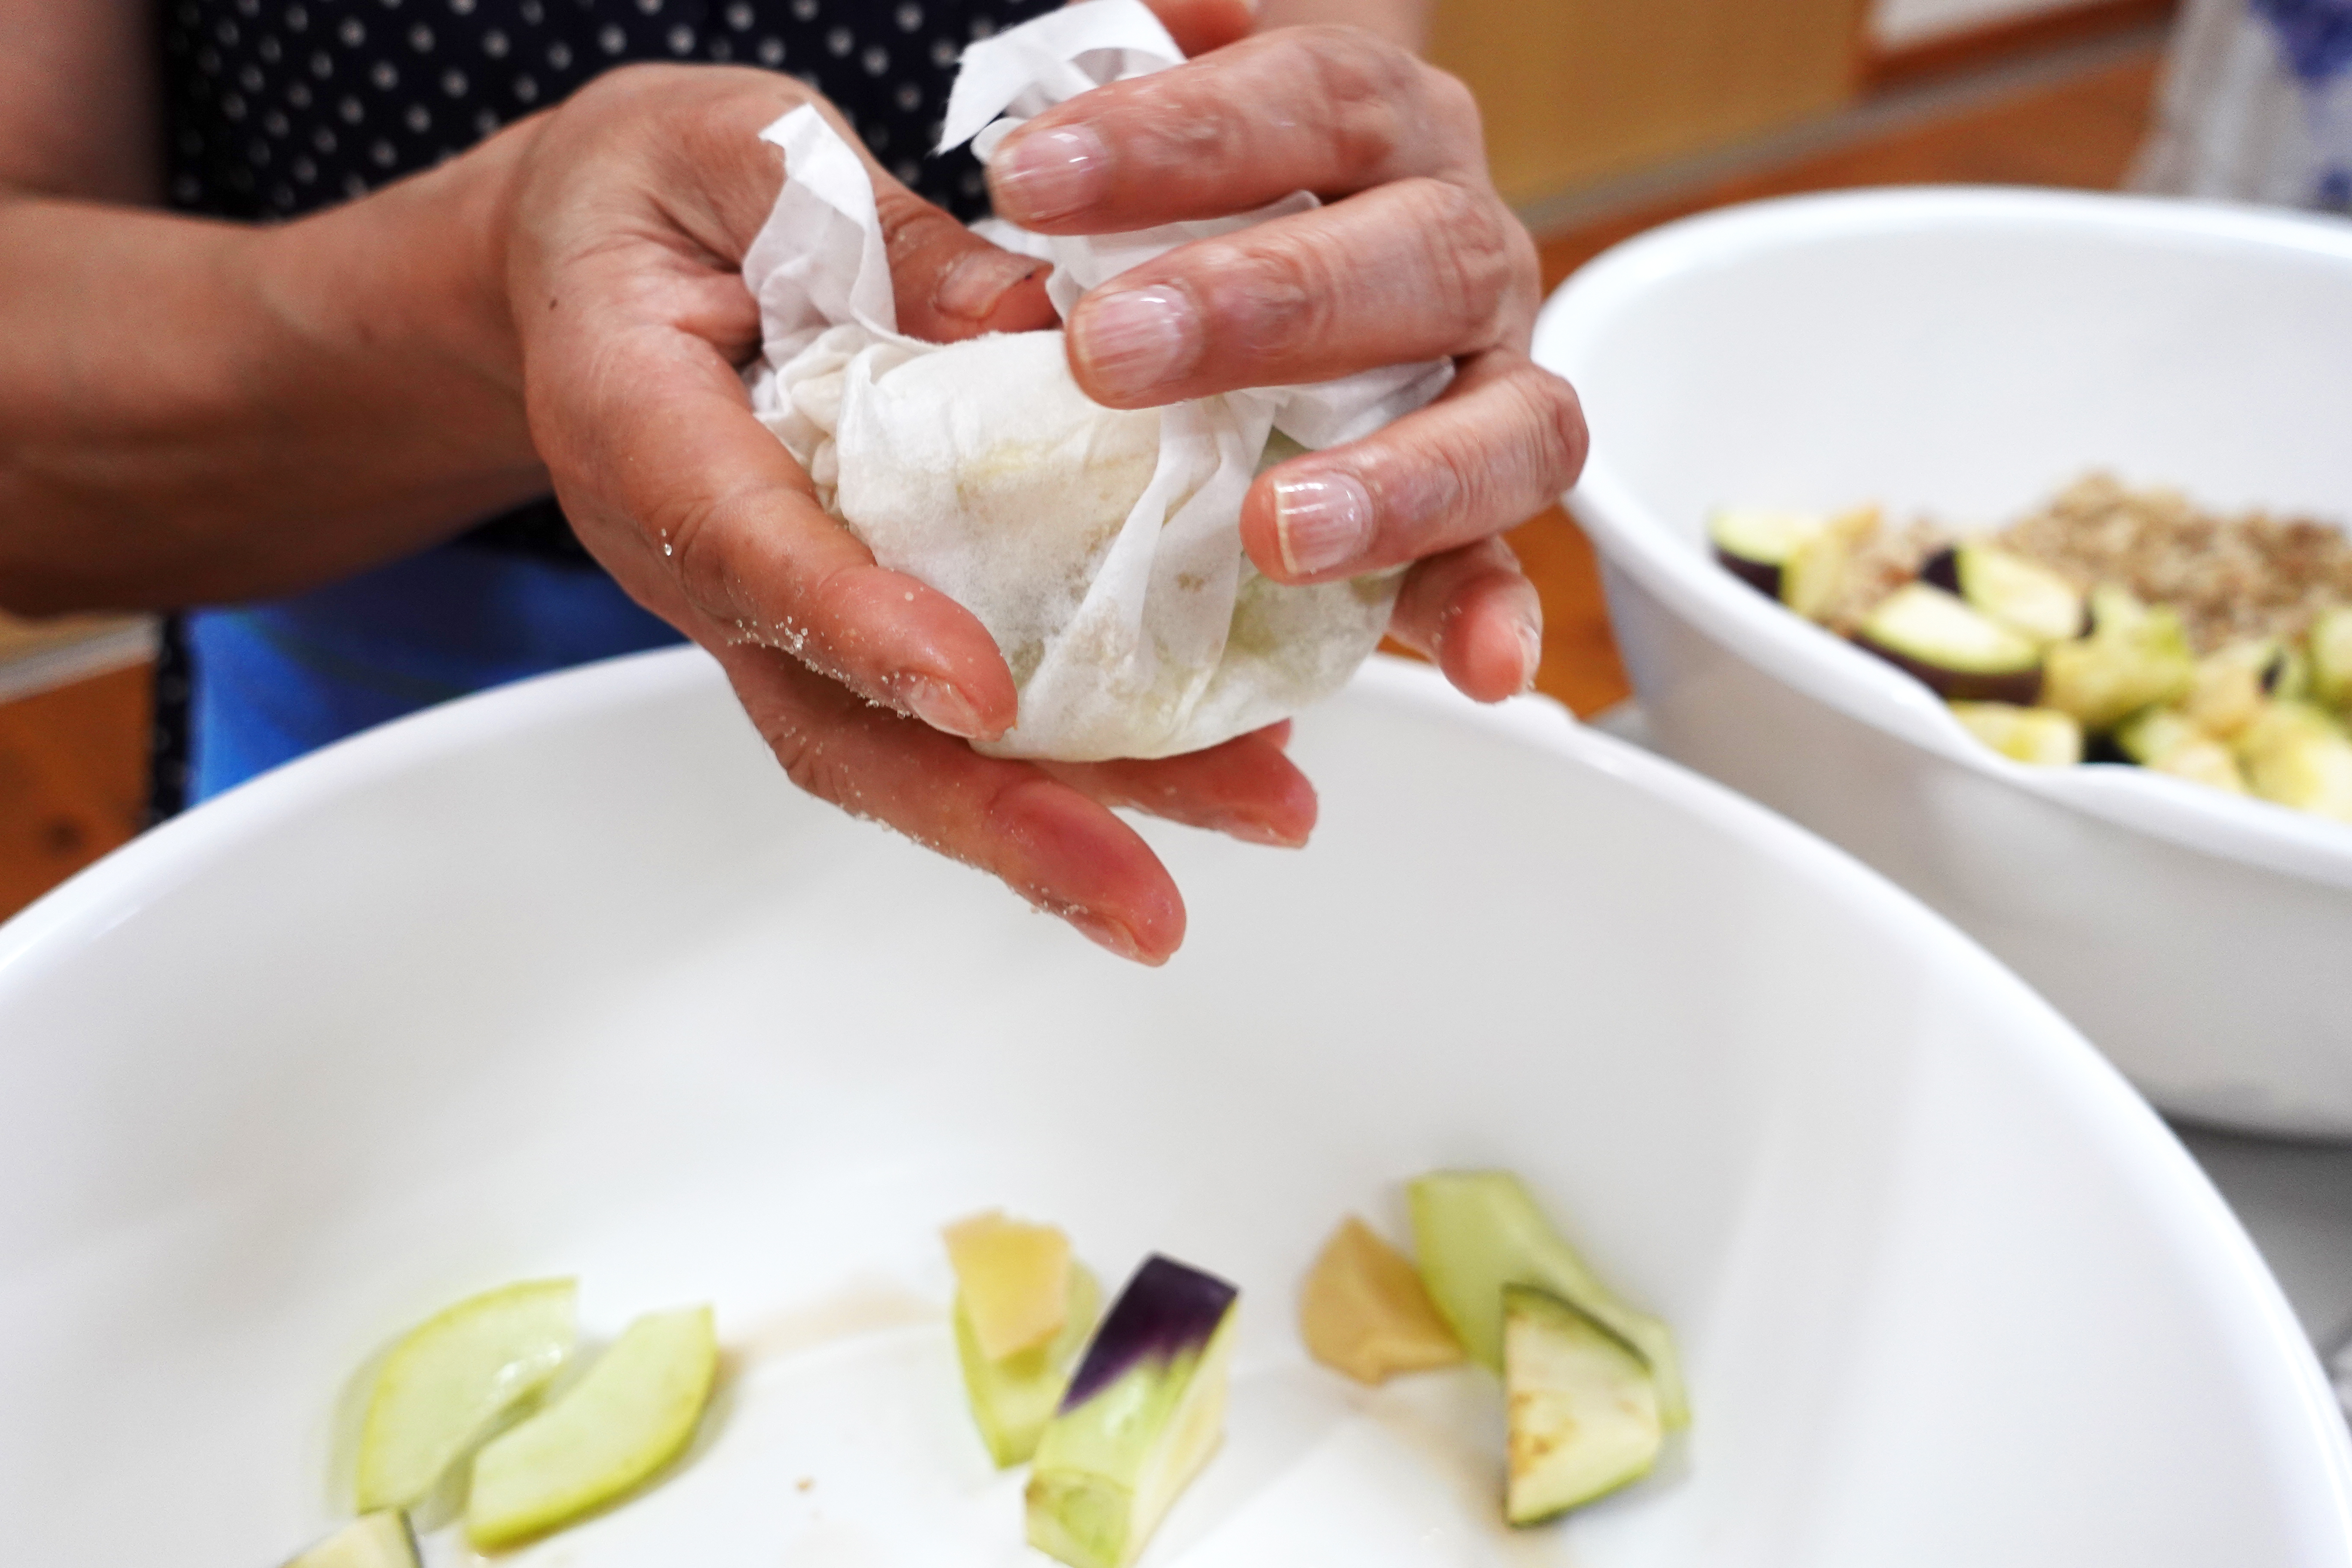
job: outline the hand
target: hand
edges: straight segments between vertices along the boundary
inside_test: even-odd
[[[1183,906],[1167,870],[1110,807],[1123,805],[1265,844],[1301,844],[1316,815],[1313,791],[1283,754],[1286,725],[1165,762],[1051,766],[985,757],[966,742],[1003,733],[1016,719],[1014,682],[990,635],[969,611],[909,577],[888,571],[818,505],[810,479],[751,412],[737,370],[759,352],[760,321],[738,270],[782,182],[782,160],[756,132],[814,95],[789,79],[749,69],[642,67],[603,77],[541,122],[517,162],[505,200],[506,279],[532,437],[581,539],[627,591],[719,658],[747,711],[796,784],[989,873],[1117,953],[1162,963],[1182,939]],[[934,342],[1052,325],[1041,265],[987,246],[869,161],[905,331]]]
[[[1068,324],[1072,370],[1089,395],[1111,406],[1144,407],[1238,388],[1321,381],[1385,365],[1448,355],[1458,374],[1441,399],[1360,442],[1292,459],[1260,477],[1244,504],[1243,539],[1257,568],[1281,582],[1316,583],[1412,562],[1391,628],[1475,699],[1496,700],[1531,684],[1540,654],[1541,605],[1499,533],[1553,502],[1581,469],[1588,437],[1573,389],[1528,357],[1540,291],[1536,247],[1488,181],[1476,110],[1466,88],[1394,45],[1354,27],[1288,27],[1235,43],[1247,15],[1234,0],[1192,0],[1167,19],[1188,51],[1214,50],[1179,68],[1087,92],[1032,120],[997,148],[989,174],[997,214],[1035,232],[1100,234],[1247,212],[1303,187],[1327,198],[1322,208],[1184,247],[1118,277],[1080,300]]]

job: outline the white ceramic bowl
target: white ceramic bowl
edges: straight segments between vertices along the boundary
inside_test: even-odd
[[[1664,750],[1841,843],[1952,918],[2039,987],[2168,1110],[2251,1131],[2352,1137],[2352,827],[2124,766],[2032,770],[1974,743],[1922,686],[1754,594],[1709,559],[1703,523],[1723,503],[1843,506],[1876,499],[1895,514],[1988,525],[2013,517],[2090,467],[2182,487],[2207,503],[2352,516],[2352,223],[2215,205],[2049,193],[1918,189],[1762,203],[1676,224],[1614,249],[1570,280],[1542,316],[1536,353],[1579,384],[1595,430],[1592,459],[1570,502],[1602,552],[1612,613],[1651,732]]]
[[[338,1390],[387,1335],[459,1294],[523,1276],[577,1271],[598,1331],[653,1305],[713,1299],[734,1365],[716,1431],[684,1471],[640,1501],[511,1560],[573,1568],[1009,1564],[1022,1560],[1016,1479],[993,1475],[967,1421],[950,1350],[940,1223],[989,1204],[1061,1220],[1112,1279],[1151,1247],[1226,1272],[1244,1287],[1246,1327],[1227,1445],[1155,1544],[1149,1563],[2006,1565],[2352,1565],[2352,1458],[2310,1353],[2245,1238],[2166,1130],[2047,1005],[1938,920],[1840,854],[1708,783],[1573,726],[1546,703],[1476,711],[1421,671],[1383,664],[1299,727],[1296,748],[1323,784],[1325,825],[1303,854],[1155,832],[1192,897],[1191,942],[1158,973],[1110,960],[980,878],[794,795],[698,655],[679,652],[526,685],[388,728],[268,777],[131,847],[0,931],[0,1507],[11,1563],[265,1568],[330,1521]],[[1483,1373],[1444,1373],[1365,1393],[1306,1362],[1292,1327],[1294,1285],[1322,1235],[1351,1208],[1398,1232],[1398,1179],[1462,1162],[1516,1165],[1623,1288],[1679,1326],[1698,1415],[1662,1477],[1557,1529],[1514,1536],[1496,1521],[1499,1397]]]

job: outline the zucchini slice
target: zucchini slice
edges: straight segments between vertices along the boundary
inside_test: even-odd
[[[1922,565],[1919,580],[1958,595],[1973,608],[2043,645],[2082,637],[2088,628],[2085,597],[2063,577],[2026,558],[1982,542],[1966,542],[1942,550]]]
[[[1858,644],[1914,675],[1948,700],[2004,702],[2021,707],[2034,706],[2042,683],[2042,650],[2033,639],[1978,611],[1951,593],[1916,581],[1895,591],[1871,611],[1854,636]]]
[[[1657,1388],[1641,1354],[1595,1321],[1547,1291],[1515,1284],[1503,1289],[1505,1380],[1507,1427],[1507,1519],[1517,1527],[1543,1521],[1639,1479],[1652,1469],[1664,1438]]]

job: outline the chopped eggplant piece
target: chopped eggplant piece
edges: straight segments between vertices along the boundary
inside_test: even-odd
[[[1725,509],[1715,513],[1708,524],[1709,538],[1718,563],[1768,596],[1781,597],[1782,573],[1791,554],[1805,542],[1826,530],[1830,519],[1824,514],[1780,510],[1755,509]]]
[[[2229,645],[2197,661],[2191,686],[2181,704],[2182,714],[2213,738],[2228,742],[2258,718],[2286,672],[2286,651],[2274,640],[2263,637]]]
[[[413,1532],[405,1515],[396,1509],[367,1513],[294,1558],[285,1568],[420,1568],[420,1559]]]
[[[994,1462],[1002,1468],[1025,1462],[1034,1455],[1042,1434],[1064,1397],[1073,1370],[1095,1326],[1101,1304],[1100,1285],[1082,1263],[1068,1264],[1064,1321],[1053,1339],[1001,1359],[992,1359],[982,1352],[963,1297],[960,1293],[953,1315],[959,1360],[975,1421]]]
[[[2294,702],[2276,702],[2237,740],[2238,757],[2252,792],[2262,798],[2346,822],[2352,822],[2352,739],[2331,715],[2315,705]]]
[[[2072,713],[2088,731],[2105,731],[2141,709],[2178,700],[2187,694],[2195,679],[2195,665],[2178,614],[2168,607],[2147,607],[2121,588],[2104,584],[2092,595],[2094,630],[2088,638],[2053,646],[2045,655],[2042,704]]]
[[[1612,1291],[1554,1229],[1516,1174],[1503,1171],[1432,1173],[1411,1183],[1409,1195],[1421,1272],[1433,1301],[1473,1360],[1498,1373],[1503,1369],[1502,1289],[1508,1284],[1532,1285],[1562,1298],[1631,1344],[1647,1362],[1656,1384],[1663,1422],[1671,1429],[1687,1425],[1688,1413],[1674,1338],[1665,1323],[1633,1308]]]
[[[1025,1497],[1029,1543],[1073,1568],[1123,1568],[1139,1553],[1171,1503],[1201,1468],[1221,1439],[1239,1293],[1234,1285],[1157,1254],[1141,1264],[1099,1327],[1058,1410],[1040,1440]]]
[[[1664,1430],[1657,1391],[1648,1365],[1633,1348],[1569,1303],[1541,1289],[1514,1285],[1504,1288],[1502,1304],[1507,1433],[1507,1519],[1516,1527],[1541,1522],[1648,1475],[1662,1447]]]
[[[1066,1236],[1056,1227],[1009,1220],[999,1211],[990,1211],[947,1226],[943,1236],[959,1286],[959,1297],[983,1354],[996,1361],[1052,1340],[1063,1326],[1070,1276],[1071,1251]]]
[[[576,1282],[569,1279],[524,1282],[478,1295],[448,1308],[409,1333],[393,1349],[377,1373],[363,1423],[356,1466],[358,1510],[364,1513],[413,1507],[429,1494],[447,1469],[487,1437],[512,1412],[542,1390],[568,1362],[575,1342]]]
[[[1981,742],[2014,761],[2037,765],[2060,766],[2075,764],[2084,760],[2084,735],[2073,716],[2051,709],[1988,702],[1953,702],[1948,705],[1955,717]]]
[[[1916,677],[1948,700],[1995,701],[2033,707],[2042,682],[2042,651],[2032,639],[1978,612],[1951,593],[1915,582],[1891,593],[1867,616],[1854,636],[1857,643]]]
[[[2352,607],[2337,607],[2322,612],[2312,624],[2306,639],[2311,695],[2317,700],[2342,712],[2352,712]]]
[[[2158,708],[2142,710],[2116,728],[2115,741],[2128,760],[2147,768],[2240,794],[2246,793],[2246,785],[2230,748],[2178,710]]]
[[[1405,1257],[1352,1215],[1331,1237],[1309,1273],[1300,1297],[1301,1335],[1315,1359],[1363,1384],[1379,1384],[1396,1373],[1425,1370],[1456,1363],[1465,1359],[1462,1344],[1437,1312],[1417,1271]]]
[[[545,1534],[625,1496],[672,1461],[690,1442],[717,1378],[718,1352],[712,1310],[705,1306],[640,1316],[556,1401],[485,1446],[475,1458],[466,1517],[467,1536],[477,1548],[492,1551]]]
[[[1921,568],[1919,580],[1956,595],[1979,612],[2043,645],[2081,637],[2088,627],[2085,597],[2063,578],[2029,559],[1982,542],[1964,542],[1936,553]]]

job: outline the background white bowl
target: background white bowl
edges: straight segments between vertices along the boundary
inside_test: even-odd
[[[1910,189],[1770,202],[1689,220],[1626,244],[1591,264],[1554,296],[1538,329],[1537,357],[1577,382],[1594,426],[1593,458],[1570,503],[1603,553],[1611,610],[1651,733],[1663,749],[1841,843],[1949,916],[2036,984],[2168,1110],[2252,1131],[2352,1137],[2352,827],[2126,767],[2026,769],[1971,742],[1924,687],[1753,593],[1708,558],[1705,517],[1724,503],[1841,507],[1875,499],[1899,519],[1923,512],[1986,527],[2013,517],[2090,467],[2181,487],[2209,504],[2352,516],[2352,223],[2217,205],[2031,192]]]
[[[712,1298],[735,1365],[715,1437],[660,1490],[512,1561],[584,1568],[1016,1562],[1017,1483],[988,1469],[953,1374],[938,1224],[992,1203],[1064,1221],[1108,1279],[1160,1247],[1240,1281],[1247,1324],[1227,1447],[1154,1546],[1151,1563],[1960,1565],[2352,1564],[2352,1455],[2310,1353],[2242,1234],[2159,1122],[2044,1004],[1943,923],[1841,855],[1714,785],[1572,725],[1543,702],[1475,711],[1423,672],[1381,664],[1297,731],[1327,808],[1315,847],[1296,856],[1156,831],[1192,899],[1191,942],[1165,972],[1123,966],[969,873],[798,796],[778,775],[706,661],[664,654],[509,689],[373,733],[264,779],[131,847],[0,931],[0,1508],[12,1563],[262,1568],[328,1522],[336,1392],[387,1335],[462,1292],[541,1272],[579,1271],[596,1329],[652,1305]],[[1397,1179],[1444,1163],[1507,1163],[1529,1176],[1609,1274],[1677,1324],[1689,1355],[1697,1424],[1662,1477],[1557,1529],[1513,1536],[1496,1521],[1499,1400],[1484,1374],[1446,1373],[1366,1393],[1306,1363],[1292,1327],[1294,1284],[1322,1234],[1350,1208],[1398,1233]]]

